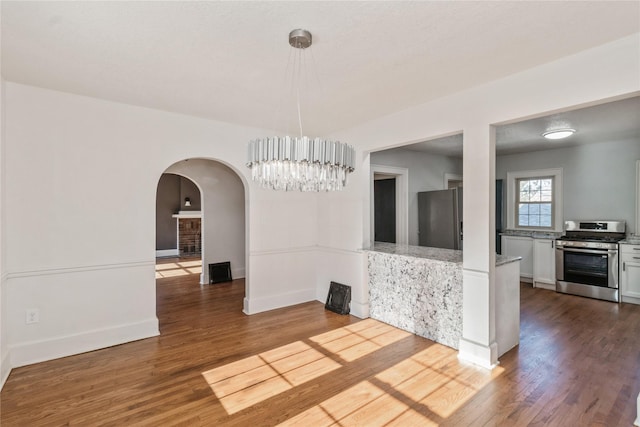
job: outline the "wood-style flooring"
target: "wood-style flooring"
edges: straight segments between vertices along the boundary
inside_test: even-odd
[[[1,394],[1,426],[132,426],[271,426],[280,424],[292,426],[431,426],[631,426],[636,415],[636,398],[640,390],[640,306],[612,303],[560,294],[521,284],[521,345],[502,357],[500,366],[492,371],[459,362],[456,351],[381,323],[327,312],[319,301],[250,316],[241,313],[244,290],[243,279],[219,285],[198,285],[198,267],[174,259],[158,266],[157,305],[161,336],[92,352],[14,369]]]

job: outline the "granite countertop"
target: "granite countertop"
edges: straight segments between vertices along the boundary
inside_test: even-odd
[[[522,230],[504,230],[498,233],[501,235],[510,236],[527,237],[531,237],[535,239],[557,239],[564,234],[560,232],[544,231]]]
[[[399,244],[391,243],[375,242],[372,247],[364,248],[365,251],[385,253],[390,254],[409,257],[428,259],[437,261],[453,263],[462,265],[463,255],[463,251],[447,249]],[[516,256],[496,255],[496,266],[498,266],[521,260],[521,257]]]
[[[513,262],[522,260],[522,257],[518,256],[513,256],[496,254],[496,266],[499,266],[507,264]]]
[[[618,242],[621,244],[627,244],[636,245],[640,245],[640,237],[636,236],[628,236],[628,237],[621,241]]]
[[[372,247],[364,248],[365,251],[385,253],[416,258],[421,258],[439,261],[462,264],[462,251],[456,250],[418,246],[414,246],[402,244],[375,242]]]

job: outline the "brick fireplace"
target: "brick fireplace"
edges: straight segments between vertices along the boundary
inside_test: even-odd
[[[201,255],[201,218],[178,218],[178,248],[181,256]]]
[[[197,256],[202,254],[202,228],[201,211],[180,211],[179,213],[172,215],[177,221],[177,249],[180,256]]]

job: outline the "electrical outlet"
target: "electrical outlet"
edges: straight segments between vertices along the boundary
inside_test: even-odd
[[[38,323],[39,321],[39,310],[37,309],[27,309],[26,312],[26,324],[31,324]]]

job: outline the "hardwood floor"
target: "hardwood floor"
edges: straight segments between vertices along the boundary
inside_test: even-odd
[[[456,351],[377,322],[326,312],[322,303],[314,302],[251,316],[241,314],[244,282],[200,286],[193,265],[176,265],[169,261],[158,267],[165,275],[157,281],[157,302],[161,336],[13,370],[1,394],[1,426],[109,425],[268,426],[280,424],[298,426],[351,425],[446,426],[547,426],[631,426],[635,417],[635,400],[640,389],[640,306],[617,304],[549,292],[522,283],[521,345],[501,358],[501,365],[491,372],[458,361]]]

